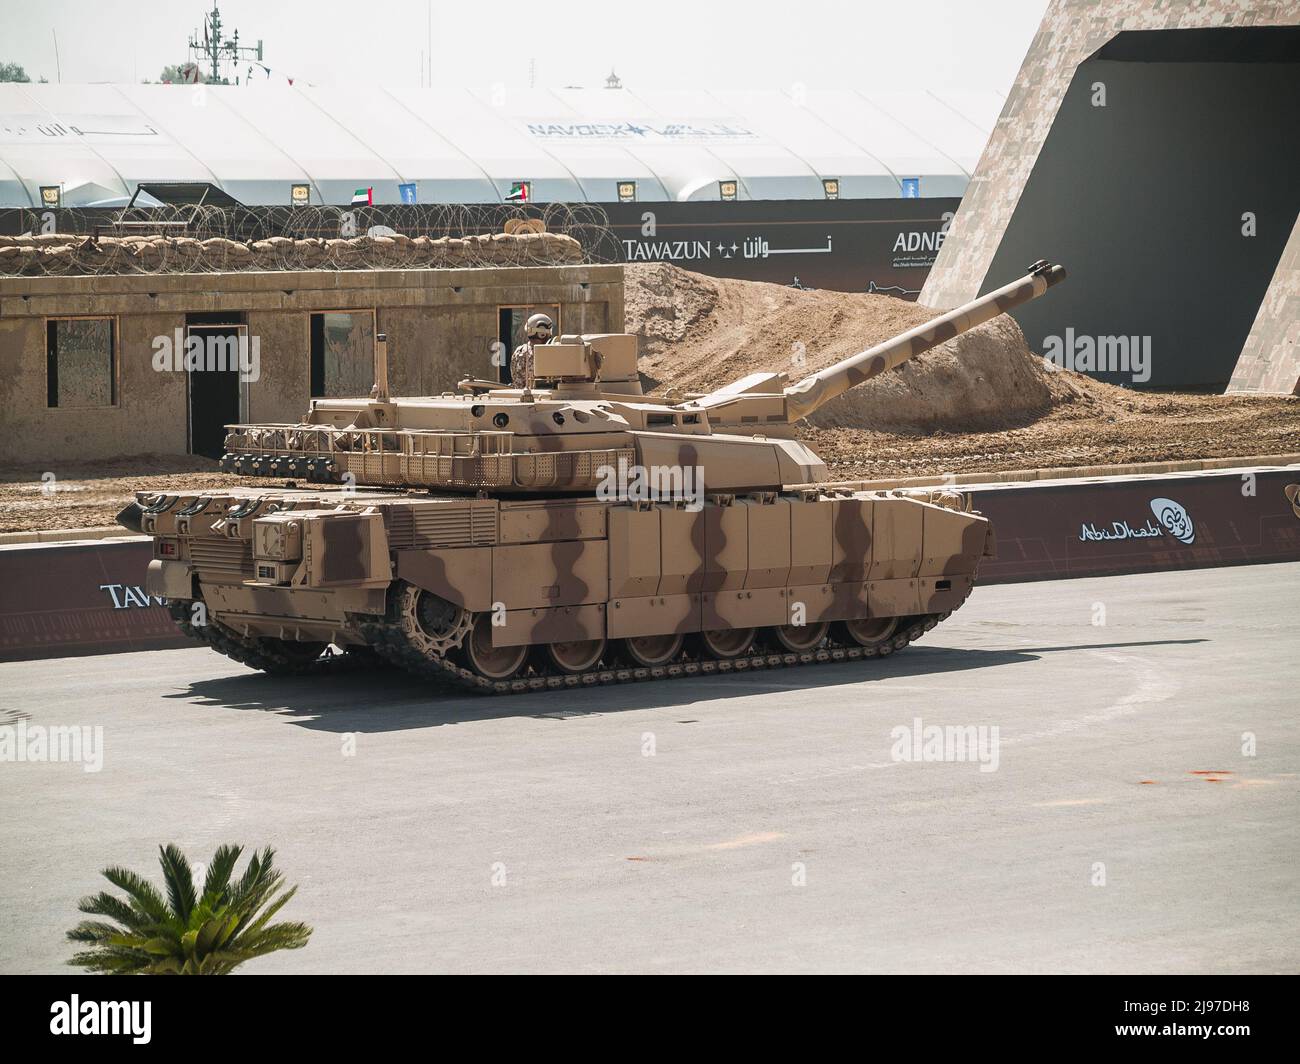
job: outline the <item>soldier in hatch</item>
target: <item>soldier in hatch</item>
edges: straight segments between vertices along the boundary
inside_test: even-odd
[[[549,343],[553,337],[554,326],[550,317],[542,313],[537,313],[529,317],[526,323],[526,341],[514,350],[510,364],[512,385],[518,388],[531,389],[533,374],[533,345]]]

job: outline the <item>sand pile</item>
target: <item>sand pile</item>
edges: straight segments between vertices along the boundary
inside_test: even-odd
[[[707,277],[664,264],[634,264],[626,267],[625,327],[643,337],[641,370],[657,391],[671,386],[683,392],[703,392],[758,370],[785,372],[793,381],[938,316],[934,310],[884,295],[799,290],[773,284]],[[853,428],[904,433],[991,431],[1029,423],[1063,404],[1102,402],[1107,388],[1072,374],[1051,371],[1031,352],[1017,323],[1005,314],[836,399],[809,419],[811,425],[828,428]]]

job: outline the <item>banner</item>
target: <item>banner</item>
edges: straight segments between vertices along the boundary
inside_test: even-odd
[[[960,200],[955,198],[930,199],[872,199],[808,201],[761,201],[604,204],[623,262],[667,262],[694,272],[808,288],[884,293],[915,301],[942,245]]]
[[[975,508],[990,518],[998,541],[997,558],[983,561],[978,583],[1001,583],[1300,560],[1300,506],[1292,501],[1300,491],[1300,467],[1277,469],[1221,471],[970,488]]]

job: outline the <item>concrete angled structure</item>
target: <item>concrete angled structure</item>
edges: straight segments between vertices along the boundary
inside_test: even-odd
[[[1296,356],[1297,244],[1300,150],[1294,131],[1294,102],[1300,95],[1300,33],[1295,5],[1278,0],[1169,0],[1160,4],[1127,0],[1051,0],[919,299],[934,308],[957,305],[1014,277],[1029,247],[1069,264],[1074,282],[1060,300],[1016,314],[1035,351],[1077,337],[1099,346],[1123,340],[1143,343],[1149,355],[1149,374],[1097,363],[1086,370],[1105,380],[1144,387],[1293,393],[1300,385],[1300,359]]]

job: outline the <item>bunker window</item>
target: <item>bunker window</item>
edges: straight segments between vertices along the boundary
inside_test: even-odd
[[[47,319],[47,406],[52,408],[80,409],[117,406],[117,387],[118,370],[114,319],[110,318]]]
[[[311,318],[311,395],[317,397],[355,398],[368,396],[374,381],[375,316],[372,310],[314,313]]]

